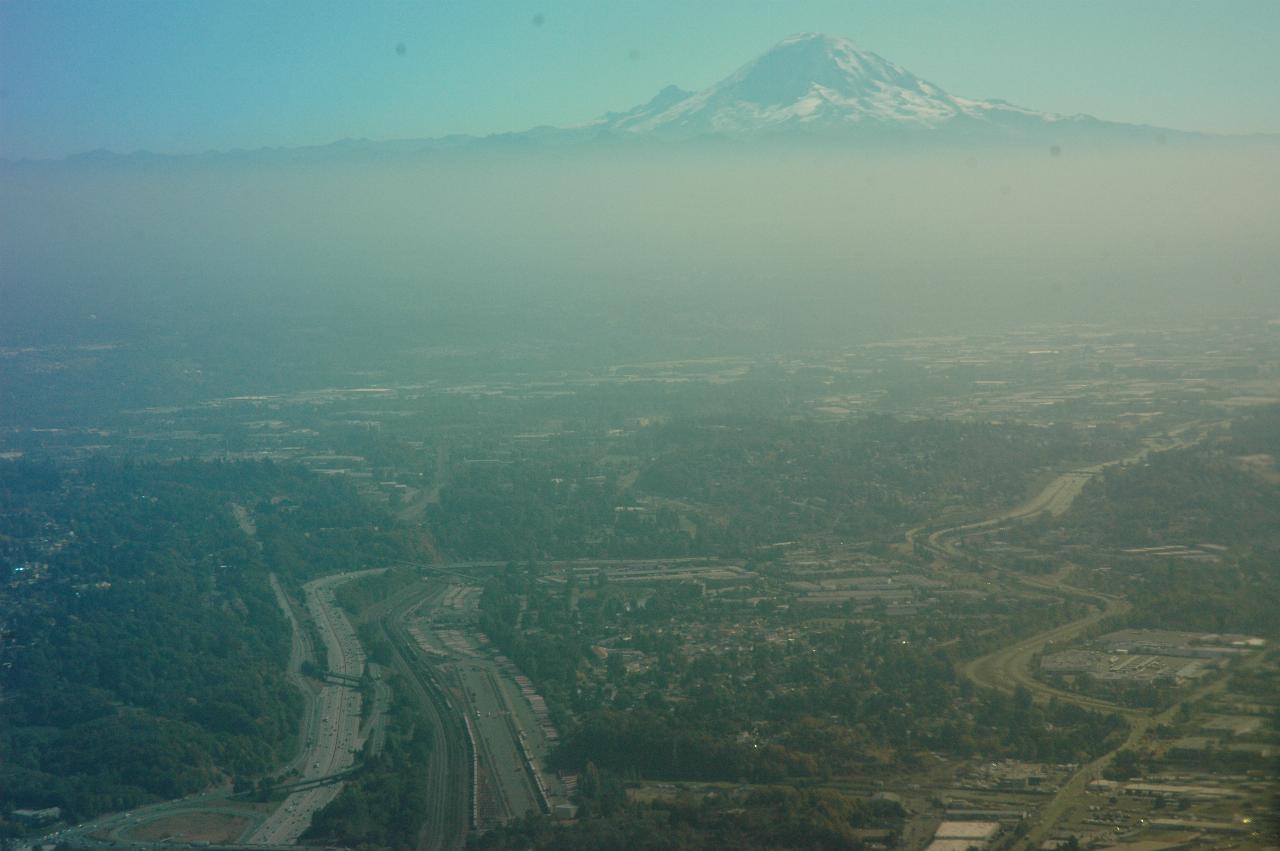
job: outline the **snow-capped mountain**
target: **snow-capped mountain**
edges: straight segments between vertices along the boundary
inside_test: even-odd
[[[813,33],[791,36],[719,82],[699,92],[686,92],[671,85],[648,103],[625,112],[608,114],[584,128],[637,137],[691,138],[700,136],[745,137],[794,134],[833,135],[946,130],[972,137],[1024,135],[1051,128],[1061,131],[1108,128],[1158,131],[1133,125],[1111,124],[1085,115],[1067,116],[1026,109],[998,100],[981,100],[955,96],[873,52],[860,49],[851,40]]]
[[[140,152],[125,155],[102,151],[70,157],[67,161],[88,164],[124,161],[142,163],[236,159],[270,162],[400,159],[442,151],[523,150],[693,140],[770,140],[802,142],[811,138],[838,144],[913,143],[917,141],[1033,144],[1137,142],[1147,143],[1177,140],[1257,141],[1274,145],[1280,137],[1216,137],[1149,126],[1104,121],[1087,115],[1065,115],[1026,109],[998,99],[976,99],[954,95],[873,52],[861,49],[847,39],[808,33],[791,36],[715,84],[695,93],[670,85],[644,104],[573,127],[544,126],[481,137],[458,135],[440,138],[385,141],[354,139],[301,148],[270,148],[176,156]]]

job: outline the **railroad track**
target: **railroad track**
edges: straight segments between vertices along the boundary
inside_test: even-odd
[[[421,718],[432,731],[432,752],[426,768],[429,790],[419,848],[425,851],[457,851],[463,847],[471,818],[472,760],[467,736],[457,709],[441,685],[431,675],[412,637],[403,623],[404,615],[419,603],[426,594],[413,594],[379,607],[373,614],[393,651],[393,667],[421,709]]]

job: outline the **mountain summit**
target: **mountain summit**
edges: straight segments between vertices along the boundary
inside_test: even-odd
[[[1192,139],[1202,135],[1140,125],[1108,122],[1086,115],[1064,115],[1023,108],[1001,100],[959,97],[849,40],[815,33],[791,35],[720,81],[698,92],[668,85],[646,103],[572,127],[545,126],[482,137],[460,135],[441,138],[386,141],[354,139],[310,147],[217,152],[181,157],[188,160],[217,160],[229,157],[262,161],[300,161],[410,157],[431,151],[481,149],[528,149],[564,146],[592,147],[598,144],[663,142],[701,139],[803,141],[814,139],[836,144],[897,144],[928,140],[943,143],[1024,143],[1055,146],[1065,142],[1106,143],[1119,141],[1160,142],[1175,138]],[[140,152],[122,155],[103,151],[67,158],[74,163],[168,161],[174,157]]]
[[[672,85],[646,104],[622,113],[611,113],[590,125],[592,129],[628,136],[687,138],[709,135],[733,137],[800,134],[829,136],[936,131],[976,138],[1036,135],[1051,128],[1057,133],[1127,128],[1127,132],[1155,129],[1103,122],[1089,116],[1065,116],[1026,109],[998,100],[980,100],[955,96],[875,53],[858,48],[851,40],[813,33],[790,36],[722,80],[699,92],[685,92]]]

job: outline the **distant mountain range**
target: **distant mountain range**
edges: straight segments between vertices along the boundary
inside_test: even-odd
[[[574,127],[543,127],[482,137],[458,135],[439,138],[384,141],[349,139],[322,146],[210,152],[181,158],[191,160],[245,157],[266,161],[401,156],[440,150],[503,149],[682,142],[813,141],[855,145],[984,143],[1039,144],[1138,142],[1226,138],[1150,126],[1105,121],[1085,114],[1066,115],[1023,108],[998,99],[976,99],[953,95],[875,53],[861,49],[847,39],[814,33],[791,36],[713,85],[695,93],[668,85],[647,103]],[[68,158],[80,162],[127,159],[135,161],[167,160],[171,157],[143,152],[126,155],[97,151]],[[1277,136],[1250,137],[1274,141]]]

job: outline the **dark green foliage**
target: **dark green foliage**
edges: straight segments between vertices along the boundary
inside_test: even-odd
[[[1274,568],[1280,556],[1280,485],[1266,466],[1247,465],[1242,459],[1274,451],[1280,441],[1280,409],[1266,409],[1234,423],[1228,435],[1207,444],[1151,455],[1145,463],[1116,468],[1089,484],[1057,527],[1046,533],[1062,541],[1111,549],[1172,545],[1195,547],[1203,543],[1220,545],[1207,561],[1190,561],[1148,554],[1121,559],[1108,558],[1092,580],[1099,588],[1128,597],[1135,606],[1120,626],[1167,628],[1172,624],[1189,631],[1280,636],[1280,573]]]
[[[408,566],[399,566],[380,573],[376,573],[341,584],[335,589],[335,600],[350,614],[355,615],[370,604],[388,599],[394,593],[409,586],[422,581],[422,574],[418,569]]]
[[[1257,471],[1241,459],[1274,451],[1280,431],[1280,408],[1249,417],[1233,425],[1231,436],[1206,445],[1154,454],[1143,462],[1111,469],[1086,487],[1065,520],[1065,530],[1078,541],[1107,546],[1138,547],[1171,544],[1195,545],[1206,541],[1228,546],[1259,545],[1280,546],[1280,484]]]
[[[605,447],[564,436],[512,460],[498,458],[459,467],[428,515],[441,546],[460,557],[497,559],[666,556],[744,553],[757,545],[815,535],[887,538],[947,507],[961,504],[975,509],[1018,501],[1035,470],[1049,465],[1074,463],[1116,450],[1100,437],[1092,445],[1070,428],[1041,429],[928,421],[902,421],[884,415],[841,424],[735,418],[643,428]]]
[[[605,817],[580,820],[572,825],[557,825],[541,819],[525,819],[471,840],[470,847],[479,851],[502,851],[506,849],[547,849],[585,851],[625,848],[643,851],[691,851],[695,849],[814,849],[856,849],[864,846],[857,829],[873,825],[896,829],[901,826],[897,815],[875,813],[865,802],[834,790],[768,786],[741,794],[712,792],[704,797],[689,795],[648,805],[623,804]]]
[[[62,808],[74,819],[143,801],[189,793],[226,776],[241,778],[267,772],[293,748],[301,700],[282,674],[289,647],[289,628],[268,582],[269,569],[299,580],[319,568],[356,565],[334,541],[354,550],[368,537],[373,553],[382,547],[404,557],[413,551],[396,538],[365,532],[353,524],[379,524],[349,490],[296,469],[268,464],[179,462],[165,466],[91,459],[75,470],[7,462],[0,471],[0,553],[6,581],[13,566],[29,565],[3,593],[7,623],[0,709],[0,805]],[[244,504],[257,519],[262,551],[238,526],[230,504]]]
[[[1273,637],[1280,636],[1280,572],[1275,569],[1280,560],[1280,545],[1274,547],[1260,548],[1237,560],[1209,566],[1172,562],[1149,565],[1135,575],[1118,579],[1129,579],[1136,605],[1125,623],[1133,627],[1163,628],[1176,623],[1180,629],[1217,633],[1241,633]]]
[[[1128,780],[1143,773],[1142,761],[1138,753],[1129,749],[1119,750],[1103,772],[1104,777],[1113,780]]]
[[[586,714],[567,734],[555,757],[562,766],[581,767],[589,760],[601,767],[631,778],[776,782],[790,778],[848,774],[876,766],[885,747],[897,751],[899,760],[910,760],[914,749],[925,748],[967,757],[978,753],[1049,762],[1079,762],[1104,752],[1123,736],[1127,727],[1118,715],[1104,715],[1064,703],[1033,705],[1028,696],[987,694],[964,700],[966,685],[956,682],[949,668],[933,666],[916,656],[922,664],[918,675],[911,664],[894,665],[898,673],[859,675],[837,669],[829,682],[811,671],[786,686],[776,684],[767,670],[756,675],[762,694],[737,692],[719,699],[713,690],[692,693],[690,701],[675,709],[597,710]],[[754,725],[763,741],[741,741],[736,735]]]
[[[1274,406],[1258,410],[1251,415],[1233,421],[1230,430],[1231,451],[1235,454],[1244,456],[1260,454],[1280,455],[1280,406]]]
[[[590,595],[536,581],[532,572],[512,566],[487,584],[481,600],[483,630],[535,681],[560,721],[574,713],[555,758],[559,766],[580,770],[588,763],[626,778],[778,782],[788,778],[842,776],[882,768],[886,759],[908,760],[922,748],[968,756],[983,753],[1059,762],[1081,761],[1102,752],[1125,729],[1122,720],[1063,704],[1035,707],[1028,698],[976,693],[955,671],[951,658],[921,642],[903,640],[897,633],[856,624],[809,625],[783,646],[755,642],[742,635],[743,648],[689,656],[682,643],[662,624],[735,617],[706,607],[703,598],[669,587],[655,596],[644,610],[629,614],[630,648],[653,655],[653,668],[636,678],[613,673],[615,690],[606,703],[599,688],[583,688],[589,653],[606,612],[621,613],[600,600],[607,590],[597,585]],[[1036,619],[1012,624],[1025,632],[1041,628],[1060,614],[1038,606]],[[668,702],[663,696],[674,690],[680,700]],[[996,632],[1005,641],[1018,632]]]
[[[139,712],[101,718],[59,730],[24,727],[10,729],[6,744],[6,766],[0,770],[6,801],[15,806],[55,805],[76,816],[131,807],[158,798],[178,797],[198,790],[217,778],[217,744],[208,733],[196,726]]]
[[[414,724],[411,711],[402,705],[397,705],[384,749],[378,756],[366,762],[358,774],[333,801],[316,814],[304,838],[356,849],[410,850],[416,848],[423,804],[427,793],[427,773],[425,769],[433,745],[428,728]]]
[[[1082,457],[1085,449],[1070,429],[1034,429],[924,421],[903,421],[883,415],[839,424],[754,421],[703,427],[673,426],[645,433],[641,451],[655,459],[643,467],[635,487],[640,491],[706,505],[727,519],[730,542],[763,543],[819,533],[851,537],[885,536],[908,524],[923,522],[928,513],[949,501],[975,507],[1020,500],[1032,469]]]

